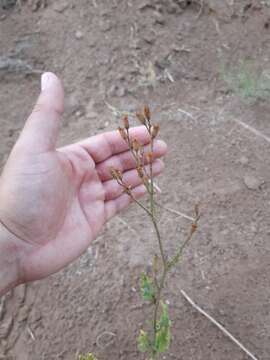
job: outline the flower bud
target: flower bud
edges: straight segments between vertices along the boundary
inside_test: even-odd
[[[112,167],[110,169],[110,173],[113,179],[122,181],[123,177],[123,175],[121,171]]]
[[[152,163],[153,161],[153,153],[152,152],[148,152],[146,155],[146,159],[148,163]]]
[[[142,180],[144,178],[144,174],[143,167],[142,166],[138,166],[136,170],[137,170],[138,175]]]
[[[158,134],[160,129],[159,125],[153,125],[151,128],[151,135],[152,139],[155,139]]]
[[[121,171],[117,169],[115,169],[116,175],[117,173],[117,178],[122,181],[123,179],[123,175]]]
[[[132,149],[136,152],[138,152],[140,150],[141,146],[138,140],[135,138],[134,140],[133,138],[132,145]]]
[[[122,121],[123,121],[124,128],[127,130],[129,129],[129,123],[128,116],[126,115],[124,116]]]
[[[143,114],[139,112],[136,112],[136,116],[139,121],[142,125],[145,125],[146,124],[146,120]]]
[[[126,133],[124,128],[119,127],[118,130],[120,134],[120,135],[124,141],[127,141],[128,137]]]
[[[110,170],[110,175],[111,173],[112,178],[116,180],[117,178],[117,174],[114,168],[112,167],[108,170]]]
[[[151,115],[150,109],[148,105],[145,105],[144,108],[144,117],[149,121],[150,121]]]
[[[191,234],[193,234],[197,229],[197,224],[196,223],[192,223],[191,230]]]

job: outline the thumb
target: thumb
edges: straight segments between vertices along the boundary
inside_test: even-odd
[[[64,93],[62,85],[60,81],[55,74],[46,71],[41,78],[41,92],[36,104],[31,114],[27,120],[19,139],[16,145],[19,145],[30,152],[42,152],[54,150],[56,145],[60,124],[60,118],[64,109]]]

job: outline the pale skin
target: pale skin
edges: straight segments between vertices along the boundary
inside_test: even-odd
[[[33,111],[27,120],[24,128],[11,153],[0,178],[0,295],[19,284],[44,278],[60,270],[80,256],[91,244],[105,223],[131,203],[131,199],[111,177],[109,168],[113,166],[124,172],[124,179],[132,186],[134,198],[139,198],[145,194],[145,189],[135,169],[135,163],[125,143],[116,131],[90,137],[77,143],[56,149],[61,115],[64,109],[64,94],[60,80],[52,73],[45,73],[42,77],[42,90]],[[166,144],[162,141],[156,141],[154,149],[154,158],[153,169],[154,175],[160,174],[164,166],[161,158],[166,152]],[[131,128],[131,134],[146,146],[149,142],[149,136],[144,127]]]

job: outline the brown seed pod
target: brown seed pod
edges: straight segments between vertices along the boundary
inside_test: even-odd
[[[151,118],[151,114],[150,109],[148,105],[145,105],[144,108],[144,116],[149,122]]]
[[[124,141],[127,141],[128,137],[126,132],[124,128],[119,127],[118,130],[120,134],[120,135]]]
[[[159,125],[153,125],[151,128],[151,135],[152,139],[155,139],[156,138],[158,134],[160,129]]]
[[[123,174],[120,170],[116,169],[115,170],[115,171],[117,175],[118,180],[122,181],[123,179]]]
[[[123,177],[123,175],[121,171],[112,167],[110,167],[110,173],[113,179],[117,180],[118,181],[122,181]]]
[[[122,121],[123,121],[124,128],[127,130],[129,129],[129,123],[128,116],[126,115],[124,116]]]
[[[136,138],[132,140],[132,149],[136,152],[137,152],[141,149],[141,145],[137,139]]]
[[[193,234],[197,229],[198,225],[195,223],[193,223],[191,227],[191,234]]]
[[[153,153],[152,152],[148,152],[146,155],[146,159],[148,163],[152,163],[153,161]]]
[[[109,167],[111,168],[109,169],[110,171],[110,175],[111,173],[112,178],[116,180],[117,179],[117,175],[116,171],[113,167]]]
[[[144,173],[143,168],[142,166],[138,166],[136,169],[138,174],[141,179],[145,178],[144,177]]]
[[[142,125],[145,125],[146,124],[146,120],[145,116],[141,113],[140,112],[136,112],[136,116],[139,121]]]

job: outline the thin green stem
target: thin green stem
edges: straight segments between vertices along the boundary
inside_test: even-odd
[[[156,343],[157,327],[157,320],[159,309],[161,298],[162,292],[164,288],[165,283],[167,274],[168,272],[168,268],[166,267],[167,268],[163,268],[163,271],[161,279],[157,293],[156,298],[155,306],[154,311],[154,318],[153,322],[154,332],[154,344]]]
[[[160,253],[161,255],[163,266],[163,270],[160,282],[157,286],[157,291],[154,311],[153,330],[153,343],[155,344],[156,340],[157,330],[157,320],[159,309],[162,292],[163,291],[168,271],[168,266],[165,253],[162,242],[161,235],[159,230],[158,225],[153,213],[150,211],[134,197],[132,193],[130,191],[129,195],[135,203],[143,209],[150,217],[154,227],[158,241]]]
[[[151,219],[153,223],[155,231],[157,236],[159,247],[160,252],[163,264],[163,267],[166,268],[167,264],[167,262],[165,252],[164,250],[162,241],[160,233],[157,222],[153,214],[151,214]]]
[[[192,224],[191,229],[186,239],[182,245],[180,246],[178,250],[174,256],[168,263],[168,268],[169,270],[179,262],[177,261],[179,261],[183,251],[188,244],[192,238],[197,228],[197,226],[199,219],[199,215],[197,215],[197,216]]]
[[[152,215],[150,211],[140,202],[135,198],[131,192],[129,193],[128,194],[136,204],[142,208],[151,218],[152,216]]]
[[[151,212],[153,215],[154,217],[154,189],[153,172],[153,160],[151,157],[150,161],[150,165],[149,163],[150,169],[150,206]],[[151,138],[151,154],[153,154],[153,141]]]
[[[156,342],[157,328],[157,320],[159,311],[160,303],[162,292],[164,288],[165,283],[168,270],[168,266],[166,258],[160,233],[156,220],[153,214],[152,215],[151,220],[152,220],[156,233],[157,238],[158,240],[159,248],[162,260],[163,265],[163,269],[161,278],[160,282],[157,287],[157,291],[155,305],[154,309],[153,330],[153,344],[157,343]],[[153,354],[154,356],[155,358],[155,354]],[[154,205],[154,200],[153,203]]]

